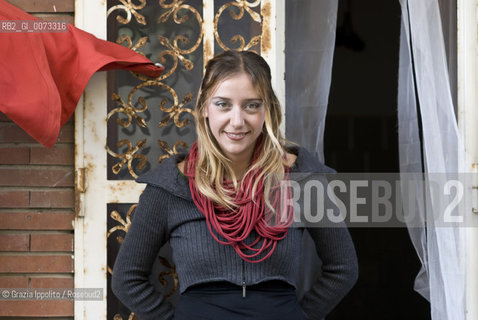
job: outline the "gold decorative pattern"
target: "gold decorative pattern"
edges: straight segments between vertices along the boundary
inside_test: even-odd
[[[107,18],[114,10],[124,10],[127,15],[126,19],[119,15],[115,17],[117,21],[122,24],[127,24],[131,22],[131,17],[133,14],[137,22],[143,25],[146,25],[146,21],[145,17],[136,11],[142,9],[146,6],[146,0],[137,0],[141,3],[138,5],[133,4],[132,0],[119,0],[123,5],[117,5],[112,7],[108,9],[107,14]]]
[[[169,147],[168,143],[162,140],[158,139],[158,143],[161,148],[167,152],[168,153],[159,157],[158,162],[160,163],[164,160],[176,154],[178,154],[178,147],[182,147],[185,149],[189,148],[188,147],[187,143],[181,140],[177,141],[174,145],[172,151]]]
[[[131,142],[125,139],[118,142],[118,149],[125,145],[129,146],[125,153],[121,154],[116,153],[106,146],[107,152],[112,156],[116,158],[121,159],[121,161],[115,164],[112,168],[113,173],[118,174],[123,166],[127,163],[128,171],[135,179],[138,178],[132,167],[132,163],[133,159],[140,159],[140,162],[136,168],[140,170],[143,169],[146,164],[147,160],[145,155],[141,154],[136,154],[139,150],[144,147],[146,143],[146,139],[143,139],[137,142],[135,147],[133,149]]]
[[[174,283],[173,287],[169,292],[164,295],[166,299],[167,298],[169,297],[177,290],[179,282],[178,277],[175,266],[170,264],[168,260],[163,257],[159,256],[158,258],[161,264],[167,268],[168,268],[168,271],[161,272],[158,277],[159,282],[160,282],[165,288],[168,284],[167,280],[163,277],[168,276],[169,276],[173,278]]]
[[[168,115],[159,122],[159,128],[166,126],[173,117],[174,123],[179,129],[189,124],[189,118],[179,122],[179,116],[184,112],[191,114],[192,110],[188,108],[183,108],[185,104],[191,101],[193,97],[192,93],[188,93],[178,105],[177,100],[177,95],[172,92],[174,99],[174,104],[172,107],[168,108],[165,107],[167,100],[165,99],[162,100],[159,107],[161,111],[168,113]]]
[[[159,262],[168,270],[162,272],[158,275],[158,279],[161,284],[166,287],[168,285],[168,281],[164,277],[168,276],[172,277],[173,281],[173,287],[165,296],[166,298],[170,296],[177,290],[179,282],[177,273],[174,265],[170,264],[168,260],[162,256],[158,256]],[[114,233],[119,230],[125,232],[123,233],[128,233],[131,223],[131,217],[133,212],[136,208],[138,204],[132,204],[129,208],[126,215],[126,221],[121,217],[120,213],[116,210],[111,211],[110,216],[113,220],[117,221],[119,224],[109,229],[107,233],[107,239]],[[117,236],[116,241],[121,245],[125,237],[121,236]],[[113,274],[113,271],[111,267],[107,266],[108,273]],[[121,315],[117,314],[114,317],[114,319],[123,319]],[[133,319],[135,313],[131,313],[129,319]]]
[[[162,79],[166,78],[173,74],[176,70],[178,65],[178,60],[182,62],[188,71],[193,70],[194,64],[184,56],[190,54],[198,49],[203,38],[204,29],[203,28],[203,21],[198,11],[193,7],[184,3],[184,0],[174,0],[168,5],[165,0],[160,0],[160,6],[168,10],[159,17],[157,21],[159,23],[166,23],[172,15],[174,23],[178,24],[182,24],[189,20],[190,15],[186,14],[179,16],[179,12],[182,10],[192,13],[197,21],[199,29],[199,33],[198,37],[194,43],[190,48],[181,48],[180,43],[184,46],[190,44],[192,40],[183,35],[177,35],[173,40],[171,45],[168,38],[162,36],[158,36],[161,44],[170,50],[164,50],[159,54],[158,61],[164,65],[166,62],[166,56],[171,56],[174,61],[173,67],[162,75]]]
[[[108,238],[115,232],[119,230],[124,232],[127,233],[131,224],[131,215],[134,210],[137,206],[137,204],[132,204],[134,205],[131,205],[127,212],[126,217],[126,221],[122,218],[120,214],[117,210],[113,210],[110,214],[110,217],[114,220],[120,223],[118,224],[120,225],[115,226],[107,231],[107,238]],[[120,235],[116,237],[117,243],[122,244],[124,237]],[[110,274],[113,274],[112,269],[108,265],[107,269]]]
[[[128,101],[129,102],[125,103],[118,93],[112,93],[112,100],[116,102],[122,106],[117,108],[110,111],[107,116],[108,121],[114,114],[119,113],[124,113],[127,117],[126,121],[119,118],[116,119],[118,125],[124,127],[128,127],[131,123],[133,116],[138,125],[142,127],[146,127],[146,122],[143,118],[138,115],[139,112],[143,112],[147,110],[147,103],[143,97],[139,97],[138,101],[142,108],[137,108],[133,107],[132,102],[132,97],[137,88],[134,88],[130,93],[128,97]]]
[[[118,230],[124,231],[126,234],[129,230],[129,228],[131,224],[131,215],[133,211],[137,206],[137,204],[133,204],[129,209],[126,216],[126,221],[122,218],[118,211],[114,210],[110,213],[110,217],[114,220],[120,223],[120,225],[114,227],[109,230],[108,229],[107,237],[110,237],[111,234]],[[120,244],[123,242],[123,237],[120,236],[116,238]]]
[[[258,0],[251,2],[246,1],[248,0],[237,0],[223,5],[217,12],[214,19],[214,34],[215,38],[219,45],[223,50],[235,50],[239,51],[248,50],[255,46],[259,44],[261,40],[261,35],[255,36],[251,38],[247,45],[243,35],[234,35],[230,40],[230,44],[235,44],[239,41],[239,46],[236,48],[231,48],[226,45],[221,39],[219,35],[218,28],[219,19],[225,10],[229,8],[230,16],[235,20],[239,20],[243,18],[245,12],[247,12],[255,22],[262,23],[262,19],[259,13],[256,12],[251,9],[259,6],[262,0]],[[236,13],[231,7],[235,7],[239,9],[239,13]]]
[[[144,82],[131,89],[126,103],[117,92],[112,94],[112,101],[119,105],[107,114],[107,121],[115,114],[124,114],[126,118],[117,118],[116,121],[119,126],[126,128],[131,126],[133,118],[140,127],[147,128],[146,120],[140,114],[149,109],[145,98],[141,96],[133,103],[133,95],[140,89],[147,86],[153,86],[162,87],[164,93],[169,93],[173,99],[162,98],[159,109],[167,115],[158,123],[159,128],[166,127],[173,120],[175,127],[182,128],[190,124],[190,119],[180,119],[184,113],[193,113],[190,108],[184,106],[193,99],[193,93],[187,93],[180,103],[176,91],[162,81],[172,76],[178,68],[180,62],[188,72],[194,68],[194,64],[187,56],[199,48],[203,39],[203,20],[197,9],[181,0],[168,1],[164,0],[159,0],[160,7],[166,9],[157,19],[157,23],[165,23],[172,19],[175,24],[179,25],[184,24],[194,18],[197,22],[198,34],[197,39],[193,40],[182,34],[175,35],[171,40],[163,36],[158,35],[159,43],[165,47],[158,55],[158,61],[167,66],[167,57],[172,57],[173,63],[160,77],[153,79],[133,72],[134,77]],[[123,24],[130,23],[132,14],[146,26],[146,19],[136,11],[145,7],[145,0],[139,0],[137,4],[132,3],[132,0],[119,0],[122,4],[109,8],[108,15],[115,10],[123,10],[128,14],[127,18],[117,17],[118,21]],[[129,174],[136,179],[137,175],[131,167],[131,160],[135,158],[145,159],[142,155],[131,155],[135,152],[131,146],[124,155],[115,154],[109,147],[105,147],[109,154],[122,160],[112,166],[112,172],[117,175],[127,162]],[[148,41],[148,37],[141,37],[135,44],[129,35],[122,35],[115,41],[139,53],[144,48]],[[121,140],[121,145],[132,145],[128,140]],[[142,169],[146,163],[142,160],[136,169]],[[166,107],[168,101],[172,101],[172,106]],[[183,146],[185,142],[181,141],[177,146]],[[169,149],[167,157],[171,154]]]
[[[126,42],[128,48],[142,55],[145,55],[140,51],[137,50],[142,47],[147,43],[148,39],[148,37],[144,37],[140,38],[134,46],[130,37],[131,36],[123,35],[119,37],[118,38],[116,42],[118,44],[122,44]]]
[[[181,114],[185,112],[191,114],[192,110],[184,106],[193,98],[192,93],[187,94],[180,103],[177,95],[173,88],[163,83],[156,80],[148,80],[138,85],[131,90],[128,97],[128,101],[126,104],[116,92],[112,94],[113,101],[117,102],[121,106],[110,111],[107,116],[108,121],[115,113],[122,113],[126,115],[128,119],[116,119],[118,125],[126,128],[131,125],[133,117],[137,124],[142,127],[147,127],[146,121],[137,114],[147,110],[148,108],[146,101],[143,97],[138,97],[138,103],[143,107],[139,108],[133,107],[132,99],[135,92],[144,87],[153,86],[158,86],[171,94],[173,102],[173,106],[168,108],[165,106],[167,99],[163,98],[159,106],[160,110],[168,114],[158,124],[159,128],[167,125],[172,118],[176,127],[182,128],[190,123],[189,119],[180,120]],[[132,168],[132,160],[139,157],[141,161],[136,168],[140,170],[144,168],[147,160],[145,156],[141,154],[137,154],[133,155],[139,148],[143,148],[146,142],[146,139],[141,140],[133,150],[130,140],[124,139],[118,143],[118,147],[125,145],[129,146],[128,151],[123,155],[119,155],[106,146],[107,153],[116,158],[123,159],[112,167],[113,174],[118,174],[125,163],[128,163],[128,170],[132,177],[137,178],[137,176]],[[185,148],[187,149],[187,144]]]
[[[132,314],[131,312],[128,318],[128,320],[134,320],[138,319],[135,315],[133,311]],[[122,316],[119,314],[115,314],[113,320],[124,320]]]

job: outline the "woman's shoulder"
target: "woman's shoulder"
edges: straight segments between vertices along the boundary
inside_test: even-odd
[[[159,187],[175,195],[189,198],[189,191],[188,182],[183,177],[178,169],[178,163],[181,163],[186,156],[182,154],[180,155],[175,155],[163,161],[159,166],[140,176],[136,181],[139,183],[145,183],[152,186]]]
[[[319,159],[318,155],[309,151],[305,148],[297,145],[293,145],[286,148],[287,152],[287,159],[289,159],[287,163],[291,163],[293,165],[290,165],[292,171],[299,172],[304,172],[327,173],[335,173],[335,170],[327,166],[322,162]]]

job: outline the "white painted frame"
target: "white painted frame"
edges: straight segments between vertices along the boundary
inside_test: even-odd
[[[107,311],[107,228],[107,203],[136,203],[144,187],[132,181],[107,181],[107,154],[105,149],[107,133],[106,122],[107,88],[106,73],[100,72],[93,75],[87,86],[75,112],[75,168],[77,173],[84,168],[85,193],[80,193],[77,187],[77,210],[74,225],[75,234],[74,259],[75,275],[74,282],[75,288],[102,288],[104,293],[102,301],[74,301],[74,319],[106,319]],[[271,11],[270,29],[271,33],[271,48],[263,55],[271,66],[273,83],[284,112],[285,108],[285,0],[263,0],[263,4],[270,3]],[[106,1],[76,0],[75,5],[75,25],[101,39],[106,39],[107,17]],[[204,43],[214,49],[213,23],[214,9],[212,1],[206,1],[203,9],[204,29]],[[282,131],[286,127],[282,123]],[[205,62],[210,57],[205,57]]]
[[[478,108],[477,104],[478,100],[477,94],[478,88],[477,70],[478,48],[477,28],[478,20],[478,1],[474,0],[457,0],[457,28],[458,32],[457,36],[458,80],[458,122],[460,133],[464,140],[467,170],[475,175],[478,173]],[[478,319],[478,228],[470,227],[466,229],[466,252],[467,258],[466,269],[466,320],[474,320]],[[474,211],[478,208],[478,189],[472,189],[472,200]],[[475,212],[468,212],[472,225],[477,225],[478,219],[478,214]],[[474,185],[478,185],[478,181],[474,181]]]

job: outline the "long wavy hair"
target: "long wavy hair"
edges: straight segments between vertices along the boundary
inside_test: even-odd
[[[230,191],[223,187],[223,182],[225,177],[231,178],[236,192],[240,186],[231,165],[231,161],[225,156],[210,129],[204,110],[219,84],[226,79],[243,72],[247,73],[250,77],[254,87],[263,101],[265,109],[265,120],[262,132],[262,146],[257,159],[244,175],[244,178],[251,171],[257,169],[261,172],[259,178],[247,185],[243,185],[244,188],[252,188],[252,194],[256,193],[260,178],[264,178],[264,197],[266,205],[270,207],[269,196],[271,188],[278,185],[284,176],[285,154],[285,146],[287,142],[280,132],[280,125],[282,117],[280,104],[272,88],[270,68],[265,60],[258,54],[247,51],[226,51],[216,56],[207,63],[206,70],[199,92],[194,114],[198,139],[198,149],[199,153],[197,165],[195,169],[195,183],[199,192],[224,208],[234,209],[235,205]],[[244,184],[244,179],[239,183]]]

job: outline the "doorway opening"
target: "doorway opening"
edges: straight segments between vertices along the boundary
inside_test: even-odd
[[[391,1],[372,0],[358,3],[350,0],[339,1],[337,24],[337,34],[331,87],[325,128],[324,149],[326,164],[339,172],[399,172],[397,98],[399,49],[401,9],[398,1]],[[413,289],[414,280],[420,268],[420,262],[411,242],[406,228],[349,228],[358,256],[360,273],[358,282],[352,290],[327,318],[327,320],[352,319],[415,319],[419,320],[430,319],[430,304]]]

